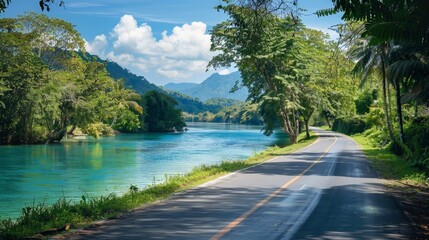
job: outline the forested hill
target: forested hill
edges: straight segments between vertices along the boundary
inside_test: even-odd
[[[195,85],[187,83],[185,84],[168,84],[164,86],[164,88],[180,92],[203,101],[213,98],[218,98],[233,99],[243,101],[245,101],[248,95],[248,91],[247,88],[242,88],[237,91],[231,94],[230,91],[234,86],[237,81],[241,84],[241,77],[240,72],[235,72],[227,75],[221,75],[217,73],[213,74],[201,83],[195,86]]]
[[[106,61],[106,68],[112,78],[117,79],[124,79],[126,87],[133,89],[138,93],[143,95],[145,93],[150,90],[163,91],[162,89],[146,80],[144,76],[138,76],[132,73],[127,69],[123,68],[115,62],[110,61]]]
[[[127,69],[122,67],[115,62],[109,60],[105,61],[97,56],[86,53],[86,58],[92,59],[101,62],[105,62],[107,71],[108,71],[110,76],[115,79],[124,79],[126,87],[135,90],[138,94],[143,95],[149,90],[153,90],[164,93],[174,98],[178,102],[178,106],[182,111],[192,113],[199,113],[207,111],[213,112],[217,112],[223,107],[219,105],[204,104],[203,102],[197,100],[192,97],[182,94],[178,92],[171,91],[167,91],[147,81],[145,77],[137,75],[131,72]]]
[[[108,60],[105,61],[96,55],[92,55],[86,52],[84,58],[94,60],[100,62],[104,62],[107,70],[110,76],[115,79],[124,79],[126,87],[134,90],[138,93],[142,95],[146,93],[146,92],[150,90],[154,90],[164,92],[161,88],[147,81],[145,77],[137,75],[122,67],[115,62]]]
[[[182,83],[169,83],[164,86],[164,88],[169,90],[181,92],[185,90],[186,90],[190,89],[199,85],[200,84],[194,83],[188,83],[184,82]]]

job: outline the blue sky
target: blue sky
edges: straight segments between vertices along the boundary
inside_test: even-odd
[[[206,64],[214,54],[209,52],[210,40],[210,30],[213,26],[227,18],[225,14],[215,11],[214,7],[222,2],[217,0],[65,0],[66,7],[55,7],[49,12],[42,12],[49,16],[59,18],[72,23],[86,41],[87,51],[115,61],[139,75],[145,76],[150,82],[160,85],[170,82],[200,82],[216,71],[212,69],[206,72]],[[329,27],[341,22],[340,17],[336,16],[317,18],[313,13],[317,10],[331,7],[331,0],[299,0],[300,7],[308,10],[307,14],[301,18],[306,26],[330,33]],[[41,13],[37,0],[13,0],[5,12],[0,17],[15,17],[26,12],[36,12]],[[217,69],[222,73],[227,73],[229,70]]]

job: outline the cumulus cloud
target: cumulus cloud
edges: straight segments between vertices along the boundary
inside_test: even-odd
[[[151,27],[145,23],[138,25],[137,21],[132,15],[123,15],[110,34],[113,44],[112,51],[108,53],[108,58],[118,62],[124,66],[133,69],[138,69],[142,71],[152,70],[162,76],[172,80],[177,79],[184,79],[191,78],[195,75],[204,73],[208,62],[213,55],[210,51],[210,35],[206,33],[207,25],[202,22],[194,22],[174,27],[171,33],[164,31],[159,40],[155,38]]]
[[[201,81],[207,76],[206,67],[213,54],[210,50],[211,40],[211,36],[207,33],[207,25],[202,22],[194,22],[174,27],[171,32],[165,31],[157,38],[154,35],[152,28],[145,23],[139,24],[135,18],[131,15],[123,15],[119,21],[108,36],[102,34],[97,36],[91,41],[85,41],[85,47],[88,52],[116,62],[135,73],[146,76],[153,75],[155,81],[161,82],[182,81]]]
[[[91,42],[87,42],[85,39],[85,47],[86,51],[92,54],[97,55],[101,57],[104,57],[105,55],[105,51],[108,44],[108,42],[107,37],[103,34],[99,35],[97,35]]]
[[[120,21],[114,28],[111,34],[112,38],[114,38],[113,46],[115,51],[126,52],[134,52],[147,55],[150,55],[153,50],[155,50],[151,48],[156,45],[156,41],[153,35],[151,27],[145,24],[138,26],[136,21],[133,16],[129,15],[124,15],[120,20]]]
[[[229,69],[224,69],[220,71],[219,70],[218,74],[223,75],[227,75],[231,73]]]

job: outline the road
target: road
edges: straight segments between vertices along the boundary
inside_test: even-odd
[[[263,164],[234,173],[210,183],[177,195],[162,203],[146,209],[137,211],[116,220],[111,221],[79,236],[79,239],[255,239],[414,239],[414,231],[409,222],[394,200],[384,190],[382,182],[364,157],[358,144],[346,136],[328,131],[314,129],[321,136],[314,144],[292,154],[277,157]]]

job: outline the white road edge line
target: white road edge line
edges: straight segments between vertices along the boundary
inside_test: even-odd
[[[238,173],[242,172],[247,170],[258,166],[272,161],[280,157],[278,156],[268,160],[249,167],[244,168],[220,177],[216,179],[210,181],[197,186],[194,188],[197,189],[207,187],[215,184]],[[293,152],[282,155],[283,156],[296,153],[301,151],[315,144],[319,141],[320,138],[317,138],[314,142],[309,145],[306,146]],[[319,136],[319,134],[315,132],[316,136]]]

